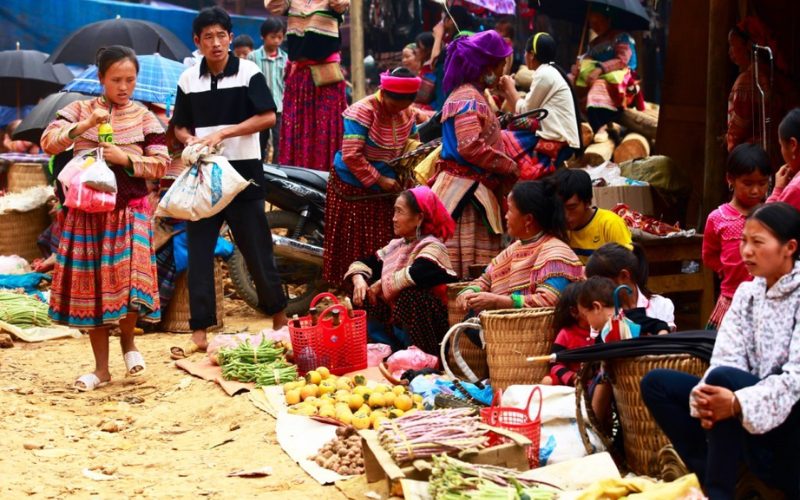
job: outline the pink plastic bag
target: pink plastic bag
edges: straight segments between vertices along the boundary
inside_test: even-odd
[[[69,188],[66,192],[65,206],[81,210],[85,212],[93,213],[108,212],[113,210],[116,204],[116,193],[98,191],[81,182],[81,175],[75,175],[71,180]]]
[[[399,374],[409,369],[418,370],[425,368],[436,368],[438,365],[438,358],[423,351],[415,346],[410,346],[408,349],[399,351],[390,356],[387,361],[387,367],[393,376]]]
[[[380,365],[383,360],[388,356],[391,355],[391,347],[388,345],[380,343],[371,343],[367,345],[368,367],[374,367]]]

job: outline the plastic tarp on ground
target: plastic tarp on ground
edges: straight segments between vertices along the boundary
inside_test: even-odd
[[[197,12],[177,6],[162,6],[157,7],[106,0],[3,0],[0,4],[0,50],[10,50],[16,48],[16,42],[20,42],[22,49],[33,49],[51,53],[66,36],[75,30],[89,23],[118,17],[143,20],[156,23],[170,30],[191,50],[195,49],[192,37],[192,22]],[[249,34],[260,47],[260,25],[264,18],[241,16],[232,16],[234,34]]]

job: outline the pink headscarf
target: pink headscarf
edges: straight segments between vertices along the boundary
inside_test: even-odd
[[[421,234],[430,234],[444,241],[448,239],[454,234],[455,228],[455,223],[448,211],[433,191],[426,186],[420,186],[409,190],[415,198],[423,214],[423,219],[421,229]]]

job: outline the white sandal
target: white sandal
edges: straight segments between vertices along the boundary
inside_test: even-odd
[[[81,376],[77,379],[73,385],[75,389],[81,392],[87,392],[92,391],[98,388],[108,385],[109,381],[101,381],[97,375],[93,373],[89,373]],[[84,386],[78,385],[80,382]]]
[[[142,355],[139,351],[130,351],[123,354],[123,357],[127,371],[126,376],[129,377],[137,377],[142,375],[145,371],[146,367],[144,359]],[[137,371],[132,371],[137,367],[141,368]]]

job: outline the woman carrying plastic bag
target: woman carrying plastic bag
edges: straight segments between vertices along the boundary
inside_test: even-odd
[[[53,275],[49,314],[55,322],[88,330],[96,363],[94,371],[79,377],[74,386],[79,391],[89,391],[106,384],[111,380],[108,364],[109,351],[108,340],[110,326],[119,325],[121,332],[120,338],[127,376],[138,376],[144,372],[145,363],[134,342],[133,330],[137,320],[156,322],[160,320],[159,297],[146,179],[159,179],[164,173],[169,162],[163,129],[155,116],[144,107],[131,101],[138,71],[138,63],[134,52],[128,47],[113,46],[100,50],[97,61],[99,78],[104,87],[104,95],[95,99],[74,102],[61,109],[44,132],[41,142],[47,154],[59,154],[74,145],[75,156],[102,147],[102,157],[114,176],[117,188],[115,205],[108,211],[96,212],[85,210],[84,197],[67,211]],[[90,165],[70,180],[71,190],[92,189],[109,184],[99,181],[107,178],[102,170]],[[113,142],[101,142],[99,126],[108,122],[113,128]]]

